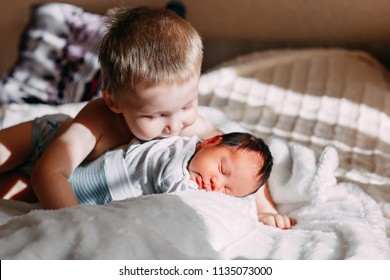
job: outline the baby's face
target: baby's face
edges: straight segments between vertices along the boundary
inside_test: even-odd
[[[127,123],[131,131],[138,139],[147,141],[152,139],[169,137],[179,135],[182,130],[194,123],[198,115],[198,91],[199,75],[194,75],[190,80],[182,84],[171,84],[173,85],[161,84],[146,88],[138,89],[133,95],[133,93],[125,100],[126,104],[122,108],[122,112]]]
[[[224,193],[229,195],[241,197],[252,193],[258,189],[258,171],[263,163],[262,159],[258,153],[251,151],[237,150],[233,150],[227,147],[221,146],[217,146],[217,143],[208,143],[202,142],[201,146],[189,164],[188,168],[191,180],[195,181],[200,189],[208,191],[214,191]]]

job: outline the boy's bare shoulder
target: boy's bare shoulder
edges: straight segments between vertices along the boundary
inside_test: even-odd
[[[115,148],[129,142],[133,136],[125,125],[121,114],[118,114],[111,111],[102,98],[99,98],[88,103],[75,118],[74,122],[81,124],[89,130],[96,139],[96,144],[93,151],[89,156],[88,159],[93,159],[109,149]]]
[[[115,115],[108,107],[104,101],[103,98],[98,98],[87,103],[82,109],[76,117],[76,118],[80,119],[89,118],[100,118],[101,114],[105,115],[106,114],[110,114]]]
[[[112,123],[120,122],[120,115],[115,113],[111,111],[102,98],[98,98],[89,102],[76,116],[74,119],[74,121],[82,124],[89,127],[99,129],[99,127],[102,129],[107,126],[114,124]]]
[[[93,134],[99,138],[102,134],[106,134],[111,132],[117,126],[123,127],[121,116],[120,114],[117,114],[111,111],[104,101],[102,97],[91,101],[78,113],[74,119],[73,123],[78,123],[88,128]]]

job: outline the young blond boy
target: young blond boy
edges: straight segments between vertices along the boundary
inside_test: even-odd
[[[198,88],[202,59],[202,41],[195,29],[186,21],[169,10],[149,7],[139,7],[134,9],[122,8],[110,9],[107,14],[107,29],[101,43],[99,57],[101,67],[102,97],[88,103],[75,118],[62,124],[58,135],[34,164],[30,180],[33,189],[43,208],[53,209],[78,205],[77,199],[68,181],[74,170],[83,162],[95,159],[106,151],[128,143],[135,137],[143,141],[179,135],[197,135],[203,139],[221,133],[198,114]],[[0,136],[0,173],[6,173],[8,180],[29,180],[24,173],[14,169],[28,161],[34,152],[32,147],[34,122],[27,122],[9,129]],[[266,219],[280,216],[276,211],[266,187],[259,190],[260,202],[265,205]],[[15,143],[16,136],[19,140]]]
[[[99,57],[101,67],[102,97],[87,104],[73,120],[63,125],[62,133],[52,142],[35,166],[31,176],[31,184],[43,208],[58,208],[77,205],[77,201],[68,183],[68,178],[80,163],[94,159],[106,151],[130,142],[134,136],[144,141],[176,135],[198,135],[203,138],[220,132],[198,115],[198,87],[202,58],[202,44],[200,36],[190,24],[169,10],[149,7],[139,7],[134,9],[122,8],[110,9],[107,14],[107,30],[101,42]],[[22,149],[12,149],[13,161],[2,160],[1,172],[27,161],[30,154]],[[24,147],[31,146],[31,137],[25,137]],[[31,132],[33,126],[27,125],[26,130]]]

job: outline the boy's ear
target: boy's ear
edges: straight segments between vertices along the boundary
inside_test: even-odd
[[[118,98],[114,98],[105,90],[102,91],[102,96],[105,102],[110,109],[112,111],[115,113],[121,113],[121,108],[118,100],[116,99]]]

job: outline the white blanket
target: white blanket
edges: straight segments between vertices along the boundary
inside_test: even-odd
[[[128,199],[103,206],[81,206],[53,211],[37,210],[29,212],[34,207],[23,203],[0,201],[0,259],[224,259],[246,258],[251,259],[390,259],[390,251],[386,237],[384,220],[377,203],[353,184],[337,184],[333,173],[338,165],[337,151],[330,147],[326,148],[318,162],[312,150],[298,145],[289,146],[281,140],[271,138],[270,147],[276,163],[270,179],[270,191],[280,210],[297,219],[297,225],[291,230],[282,230],[270,227],[257,222],[255,206],[252,199],[240,199],[216,193],[192,192],[184,192],[177,195],[170,194],[154,195]],[[223,121],[222,115],[218,110],[207,108],[208,116],[214,116],[214,121]],[[224,120],[225,128],[235,125]]]

